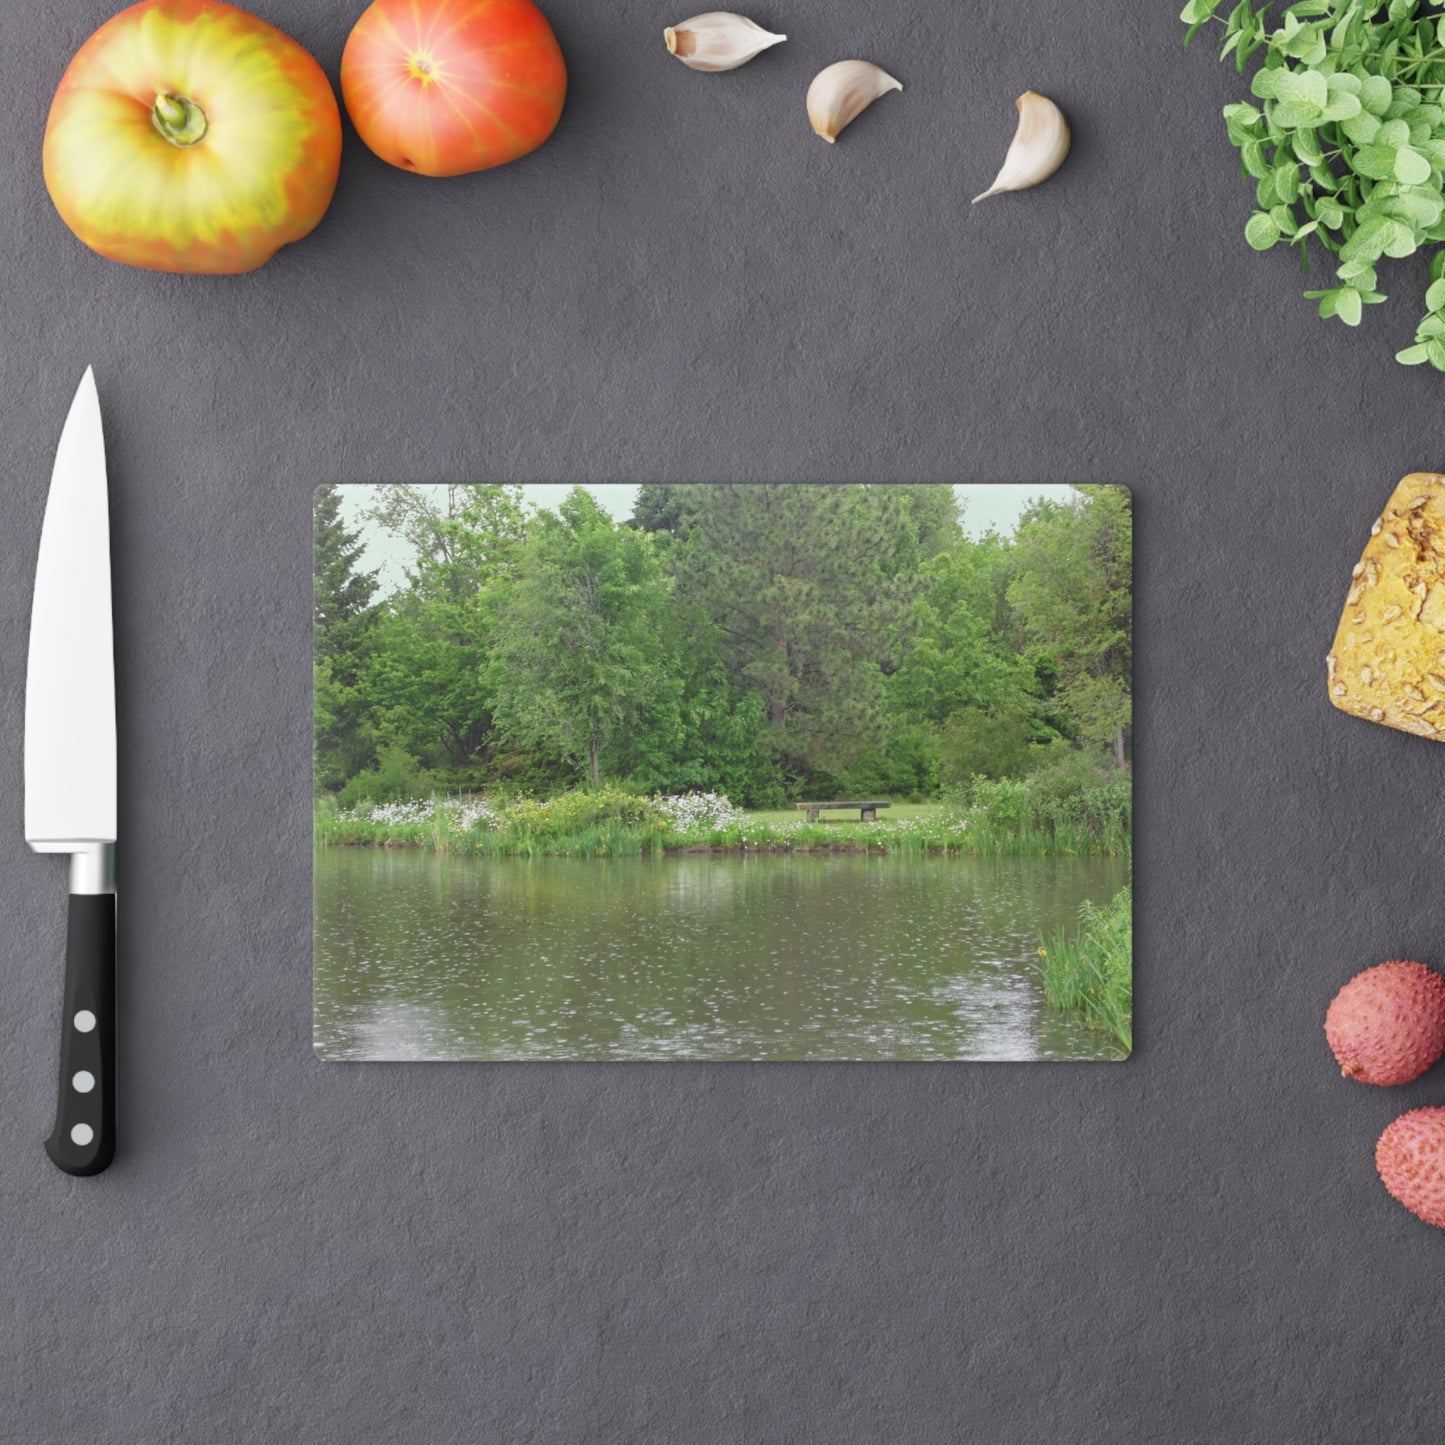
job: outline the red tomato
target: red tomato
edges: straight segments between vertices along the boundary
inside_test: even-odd
[[[345,106],[363,142],[381,158],[400,168],[431,176],[455,175],[505,164],[537,148],[550,136],[560,117],[566,88],[566,66],[551,28],[532,0],[375,0],[352,29],[341,59],[341,82]]]

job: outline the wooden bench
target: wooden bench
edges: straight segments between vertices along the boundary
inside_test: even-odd
[[[860,809],[860,822],[875,822],[877,818],[877,809],[891,807],[890,803],[883,801],[819,801],[796,803],[796,809],[807,811],[807,822],[816,823],[819,819],[819,815],[823,810]]]

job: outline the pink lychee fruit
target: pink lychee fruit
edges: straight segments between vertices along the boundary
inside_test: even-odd
[[[1445,1107],[1426,1107],[1410,1111],[1393,1121],[1381,1135],[1376,1148],[1376,1167],[1387,1191],[1410,1211],[1429,1224],[1445,1229]]]
[[[1425,1073],[1445,1052],[1445,978],[1419,962],[1397,960],[1385,962],[1360,972],[1339,991],[1328,1008],[1325,1024],[1327,1039],[1345,1077],[1376,1085],[1396,1085],[1410,1082]]]

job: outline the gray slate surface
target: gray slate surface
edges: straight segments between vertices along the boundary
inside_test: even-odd
[[[366,1441],[1325,1441],[1437,1439],[1445,1396],[1438,1345],[1445,1241],[1386,1198],[1371,1167],[1374,1137],[1404,1107],[1445,1100],[1445,1075],[1388,1093],[1343,1083],[1320,1032],[1327,998],[1357,966],[1402,954],[1445,963],[1440,869],[1445,750],[1342,717],[1326,705],[1322,665],[1349,567],[1379,506],[1404,471],[1445,465],[1445,381],[1389,360],[1412,337],[1422,266],[1357,334],[1316,321],[1292,256],[1254,257],[1240,239],[1249,201],[1217,113],[1242,87],[1205,49],[1181,52],[1175,4],[779,5],[755,16],[795,38],[733,76],[697,76],[665,56],[658,32],[680,12],[548,0],[573,78],[563,126],[543,151],[502,173],[430,184],[382,166],[349,133],[339,196],[319,232],[249,279],[169,279],[111,266],[74,243],[44,196],[38,149],[51,90],[108,0],[47,1],[10,15],[0,74],[9,128],[0,174],[4,328],[0,346],[0,734],[18,741],[31,575],[53,445],[82,367],[96,364],[110,434],[122,681],[122,1154],[101,1179],[69,1181],[42,1154],[52,1108],[64,869],[22,845],[20,748],[0,749],[0,857],[6,924],[0,944],[0,1436],[17,1442]],[[1119,480],[1134,487],[1139,514],[1138,1051],[1126,1066],[322,1066],[309,1050],[308,502],[321,480]],[[1031,86],[1055,95],[1075,122],[1074,156],[1045,189],[972,208],[1013,134],[1013,96]],[[876,58],[905,81],[830,149],[808,133],[801,99],[815,69],[847,54]],[[333,78],[357,0],[269,0],[257,8],[312,49]]]

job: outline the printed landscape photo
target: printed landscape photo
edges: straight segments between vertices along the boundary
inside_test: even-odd
[[[1132,510],[1124,487],[842,484],[323,486],[314,510],[314,1042],[324,1059],[1120,1060],[1132,1047]]]

